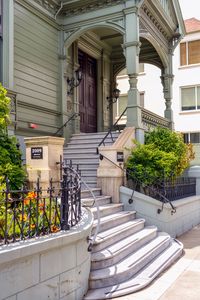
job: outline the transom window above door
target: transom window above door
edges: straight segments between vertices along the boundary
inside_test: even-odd
[[[196,110],[200,110],[200,85],[196,86],[184,87],[181,88],[181,111],[187,111]]]

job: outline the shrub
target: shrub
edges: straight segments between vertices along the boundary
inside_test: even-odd
[[[150,132],[145,135],[145,144],[143,145],[136,143],[136,146],[130,150],[130,155],[127,161],[126,166],[129,173],[134,180],[140,183],[147,185],[151,185],[155,183],[159,180],[167,179],[173,175],[174,178],[182,174],[182,173],[188,166],[190,161],[194,156],[191,145],[184,144],[183,140],[182,135],[176,132],[173,132],[168,129],[158,128]]]
[[[4,182],[7,176],[10,181],[10,185],[11,189],[19,189],[23,183],[25,178],[25,171],[21,163],[21,153],[17,145],[17,139],[14,137],[8,136],[7,127],[10,121],[9,117],[10,107],[10,99],[6,95],[7,93],[0,83],[0,175],[2,178],[0,184]]]

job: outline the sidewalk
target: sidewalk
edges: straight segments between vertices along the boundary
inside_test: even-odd
[[[114,299],[117,300],[200,300],[200,224],[188,232],[179,237],[178,240],[182,242],[184,246],[184,253],[182,257],[172,266],[168,269],[158,278],[153,281],[152,284],[143,290],[136,293]]]

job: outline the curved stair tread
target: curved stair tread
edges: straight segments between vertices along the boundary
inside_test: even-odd
[[[163,251],[169,244],[171,239],[169,235],[165,233],[159,233],[158,236],[148,243],[132,254],[126,257],[118,263],[110,267],[104,268],[105,269],[95,270],[91,271],[90,274],[89,280],[92,281],[101,280],[103,279],[108,280],[108,278],[114,280],[115,277],[120,274],[126,273],[130,273],[130,269],[134,269],[134,273],[135,272],[137,268],[136,267],[137,265],[140,269],[141,268],[141,264],[144,259],[145,261],[150,258],[154,258],[153,254],[155,251],[157,255],[159,253],[157,252],[161,247],[161,251]],[[163,246],[164,244],[164,248],[163,250]]]
[[[182,255],[183,249],[183,245],[178,241],[172,239],[170,246],[157,257],[153,260],[144,268],[128,280],[118,284],[103,288],[90,289],[87,294],[84,298],[84,300],[97,300],[110,299],[121,296],[136,292],[142,289],[152,282],[158,275],[164,271],[167,267],[173,263]]]
[[[104,231],[98,233],[98,234],[94,243],[94,245],[99,243],[107,239],[107,238],[114,237],[114,236],[119,234],[119,232],[124,231],[128,231],[131,227],[135,226],[134,227],[139,224],[143,224],[144,226],[145,220],[143,219],[134,219],[125,223],[123,223],[119,225]]]
[[[109,221],[113,221],[118,218],[126,216],[133,216],[135,215],[135,211],[120,211],[120,212],[113,214],[107,216],[101,217],[101,224],[102,224]],[[95,226],[96,225],[98,221],[96,220],[94,220],[93,226]]]
[[[132,247],[136,244],[143,240],[147,243],[147,239],[146,238],[151,235],[154,234],[154,237],[153,235],[154,238],[157,232],[157,227],[155,226],[148,226],[138,232],[123,239],[118,241],[117,243],[111,245],[105,249],[94,253],[92,253],[92,261],[98,261],[105,260],[109,259],[118,254],[124,251],[126,248],[131,247],[132,252],[136,250]]]
[[[105,211],[109,209],[113,209],[117,208],[121,209],[120,208],[122,209],[124,205],[120,203],[119,204],[107,203],[109,204],[104,204],[100,206],[99,205],[99,209],[100,213]],[[91,210],[93,213],[96,212],[97,212],[97,208],[96,207],[92,207]]]

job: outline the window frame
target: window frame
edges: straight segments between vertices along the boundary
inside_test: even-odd
[[[198,106],[198,88],[200,88],[200,84],[198,84],[194,85],[184,86],[180,87],[180,109],[181,113],[188,112],[195,112],[199,111],[200,113],[200,108],[198,108],[199,104]],[[183,110],[182,101],[182,90],[186,89],[190,89],[188,88],[194,88],[195,90],[194,95],[195,93],[195,109],[187,109]]]
[[[179,52],[179,63],[180,67],[191,66],[200,64],[200,59],[199,62],[191,64],[189,62],[189,43],[196,42],[198,42],[198,40],[200,44],[200,40],[200,39],[195,39],[193,40],[194,39],[186,41],[180,43]],[[186,56],[183,60],[187,61],[186,62],[186,64],[181,64],[181,57],[182,59],[181,50],[181,45],[184,45],[185,43],[185,56]]]

